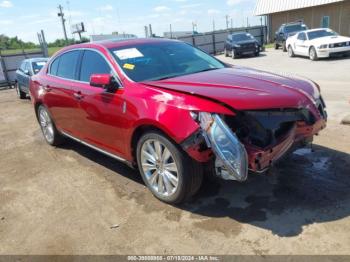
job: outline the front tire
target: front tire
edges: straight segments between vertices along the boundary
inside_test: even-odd
[[[232,48],[231,55],[232,59],[237,59],[238,57],[238,56],[235,50],[233,49]]]
[[[202,168],[200,164],[191,159],[180,147],[171,141],[165,136],[159,132],[153,131],[143,135],[138,142],[137,147],[137,160],[139,169],[144,182],[155,197],[164,202],[171,204],[178,204],[184,201],[196,193],[201,186],[203,175]]]
[[[38,107],[37,114],[39,123],[44,137],[47,143],[53,146],[57,146],[61,144],[62,144],[63,140],[64,140],[62,136],[58,131],[53,121],[49,112],[45,106],[41,105]]]
[[[224,56],[227,57],[228,57],[228,53],[226,47],[224,50]]]
[[[318,59],[317,53],[315,48],[313,47],[311,47],[309,51],[309,56],[310,60],[315,61],[319,60]]]
[[[279,48],[279,46],[276,41],[274,45],[275,50],[278,50]]]
[[[288,49],[288,53],[289,57],[292,57],[290,58],[295,57],[295,55],[291,45],[289,45]]]
[[[18,82],[16,82],[15,85],[16,92],[19,99],[23,99],[22,100],[27,98],[27,96],[25,92],[23,92],[20,88],[20,84],[19,86]]]

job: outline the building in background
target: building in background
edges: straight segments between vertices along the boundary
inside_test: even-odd
[[[177,38],[189,36],[196,35],[199,33],[195,31],[196,32],[190,31],[175,31],[173,32],[164,32],[163,34],[164,38]]]
[[[130,39],[137,38],[137,36],[133,34],[125,34],[127,33],[119,34],[118,32],[114,32],[111,34],[104,34],[94,35],[90,35],[90,41],[93,42],[99,41],[112,40],[119,40]]]
[[[320,28],[318,27],[330,28],[343,35],[350,36],[350,0],[257,0],[257,3],[254,14],[258,16],[266,16],[267,18],[268,32],[270,41],[273,41],[274,34],[283,23],[298,21],[302,21],[310,28]]]

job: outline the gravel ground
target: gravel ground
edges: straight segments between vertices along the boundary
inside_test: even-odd
[[[260,57],[234,60],[221,57],[225,61],[272,71],[296,73],[313,79],[320,83],[326,101],[329,106],[330,119],[328,127],[315,140],[313,151],[307,149],[299,150],[274,167],[267,176],[252,175],[246,183],[205,181],[200,193],[189,203],[176,207],[163,204],[154,198],[144,186],[137,172],[109,158],[72,141],[59,148],[50,147],[43,140],[29,100],[18,101],[14,90],[0,91],[0,254],[300,254],[350,254],[350,131],[350,127],[339,124],[342,116],[349,113],[349,59],[342,59],[314,62],[301,58],[290,59],[280,51],[269,50]]]

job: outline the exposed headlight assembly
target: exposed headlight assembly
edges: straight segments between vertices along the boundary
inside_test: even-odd
[[[248,174],[248,158],[246,150],[237,137],[219,116],[220,115],[200,112],[198,116],[198,120],[206,138],[207,142],[217,157],[216,162],[216,170],[218,175],[224,179],[229,180],[246,181]]]

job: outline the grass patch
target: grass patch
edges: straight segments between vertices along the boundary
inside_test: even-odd
[[[64,47],[49,47],[48,49],[48,53],[50,57],[58,51]]]
[[[267,44],[266,43],[265,48],[274,48],[274,43],[269,43],[271,44]]]
[[[22,49],[12,49],[8,50],[1,50],[1,54],[4,55],[18,54],[23,53],[23,51]],[[48,51],[49,56],[51,56],[62,48],[63,47],[50,47],[49,46]],[[28,53],[35,52],[41,52],[41,49],[37,48],[33,48],[35,49],[25,49],[24,52]]]

